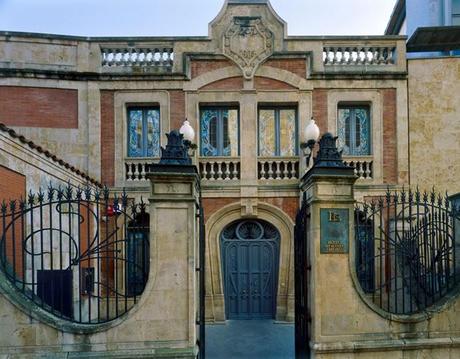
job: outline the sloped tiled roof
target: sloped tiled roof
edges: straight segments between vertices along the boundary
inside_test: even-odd
[[[67,162],[53,154],[51,152],[36,144],[32,141],[25,138],[23,135],[19,134],[14,130],[1,123],[0,124],[0,131],[7,133],[11,137],[18,140],[22,143],[26,145],[33,150],[45,156],[55,162],[59,165],[81,177],[96,186],[102,187],[102,184],[90,176],[86,173],[76,168]]]

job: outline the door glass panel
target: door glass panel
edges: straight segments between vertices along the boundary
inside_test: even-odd
[[[338,111],[338,126],[337,124],[338,130],[337,132],[338,136],[338,148],[343,150],[343,155],[350,155],[350,110],[345,108],[340,108]]]
[[[128,157],[143,157],[142,147],[143,141],[142,118],[142,110],[129,110],[128,129]]]
[[[288,109],[284,110],[280,110],[280,156],[295,156],[297,151],[296,140],[296,111],[292,109]]]
[[[158,110],[147,110],[146,113],[146,127],[147,146],[146,144],[147,151],[146,155],[149,157],[159,157],[160,153],[160,118]]]
[[[223,120],[223,134],[224,138],[223,145],[224,146],[223,151],[223,156],[230,156],[234,157],[238,156],[239,147],[238,142],[238,110],[232,109],[233,110],[224,111]]]
[[[259,112],[259,156],[275,156],[276,152],[275,115],[275,110],[262,110],[262,108]]]
[[[357,155],[370,155],[369,130],[370,125],[369,120],[368,109],[364,108],[355,108],[355,122],[356,136],[354,154]]]
[[[201,123],[201,156],[218,156],[217,139],[217,133],[218,111],[216,110],[202,110]]]

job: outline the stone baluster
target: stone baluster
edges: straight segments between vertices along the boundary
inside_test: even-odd
[[[261,161],[259,162],[260,168],[259,175],[259,179],[265,179],[266,173],[265,167],[266,161]]]
[[[341,48],[334,48],[334,52],[333,63],[334,65],[339,64],[340,64],[341,56],[340,57],[341,52]]]
[[[210,162],[210,173],[209,171],[210,176],[209,180],[215,180],[215,162]]]
[[[289,179],[289,173],[288,166],[290,162],[288,161],[284,161],[283,163],[284,167],[283,174],[283,179]]]
[[[290,173],[292,179],[293,179],[297,178],[296,167],[297,162],[295,161],[290,161],[291,170]]]
[[[217,162],[217,180],[222,180],[223,171],[222,170],[222,162]]]
[[[141,181],[146,180],[146,170],[145,172],[146,167],[146,163],[141,163],[140,166],[141,166],[140,179]]]
[[[276,180],[281,180],[281,161],[277,161],[275,162],[276,164]]]
[[[230,176],[231,175],[230,168],[230,163],[232,162],[228,161],[224,161],[225,169],[224,179],[227,181],[231,179]]]
[[[268,178],[266,179],[273,179],[273,161],[267,161],[268,165]]]
[[[132,165],[131,163],[127,163],[125,167],[126,167],[126,177],[125,177],[127,181],[132,181],[132,174],[133,176],[132,169]]]
[[[239,175],[238,162],[233,162],[233,179],[239,179]]]

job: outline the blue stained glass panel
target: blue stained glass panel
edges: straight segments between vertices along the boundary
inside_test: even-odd
[[[146,108],[138,108],[134,109],[128,109],[128,157],[158,157],[160,153],[160,113],[158,109]]]
[[[371,155],[370,137],[371,139],[370,125],[369,107],[366,106],[362,107],[358,107],[342,107],[338,109],[337,131],[338,139],[338,148],[343,151],[343,155],[358,156]]]
[[[238,143],[239,137],[238,130],[238,110],[234,109],[218,108],[212,109],[204,109],[201,111],[200,132],[201,155],[206,157],[223,156],[238,156],[238,152],[239,148]]]
[[[130,110],[129,114],[128,137],[128,157],[143,157],[143,139],[142,110]]]
[[[201,156],[218,156],[217,139],[217,132],[218,110],[203,110],[201,117]]]

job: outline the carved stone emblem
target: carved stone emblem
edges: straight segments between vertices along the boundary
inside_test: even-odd
[[[254,75],[257,68],[261,63],[273,53],[273,34],[262,22],[261,18],[249,17],[235,17],[232,24],[227,30],[224,35],[224,46],[223,53],[237,64],[241,68],[246,79],[251,79]]]

